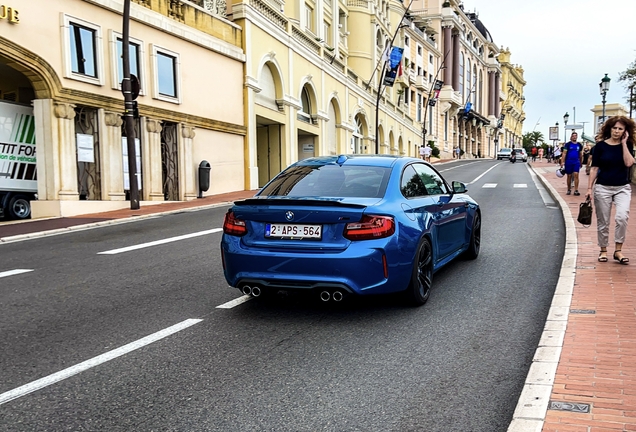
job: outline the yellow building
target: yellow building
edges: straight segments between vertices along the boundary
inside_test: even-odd
[[[523,77],[524,71],[522,67],[511,63],[511,51],[507,48],[504,50],[502,46],[498,58],[502,71],[502,112],[505,116],[501,132],[500,147],[515,148],[521,148],[523,141],[522,135],[523,123],[526,117],[523,107],[525,100],[523,93],[526,82]]]
[[[463,157],[493,157],[495,153],[494,132],[500,112],[501,69],[497,59],[499,51],[486,27],[479,18],[477,14],[464,11],[460,1],[416,0],[411,7],[411,15],[415,17],[415,24],[424,23],[426,27],[423,33],[435,44],[436,52],[431,53],[436,55],[429,71],[429,81],[433,81],[436,74],[443,84],[432,112],[433,119],[428,119],[430,139],[437,143],[443,158],[450,158],[454,149],[459,146]]]
[[[37,159],[37,201],[33,201],[33,217],[66,216],[126,207],[128,183],[126,146],[122,139],[123,96],[120,90],[122,75],[121,53],[123,0],[10,1],[2,7],[12,11],[15,20],[0,20],[0,100],[33,108]],[[139,117],[136,121],[138,181],[142,202],[195,199],[198,193],[197,167],[204,159],[211,164],[211,186],[206,195],[244,189],[244,138],[246,131],[243,106],[244,70],[243,32],[241,28],[210,10],[187,1],[152,0],[134,0],[130,8],[131,71],[140,79]]]
[[[603,105],[601,104],[595,105],[591,110],[594,115],[594,122],[595,126],[594,131],[595,135],[604,121],[613,116],[622,116],[629,117],[629,113],[625,106],[621,104],[617,103],[609,103],[605,105],[605,118],[603,118]]]

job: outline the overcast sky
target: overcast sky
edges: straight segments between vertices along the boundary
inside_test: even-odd
[[[576,123],[589,122],[584,124],[586,135],[593,135],[593,115],[591,109],[602,100],[599,91],[599,83],[606,73],[611,79],[609,92],[606,99],[607,103],[622,103],[627,109],[626,92],[623,82],[618,81],[619,73],[626,70],[636,58],[636,32],[633,27],[636,14],[636,0],[508,0],[504,1],[482,0],[464,0],[464,10],[468,12],[478,11],[479,18],[490,32],[496,45],[510,48],[512,63],[521,65],[524,69],[524,77],[527,83],[524,89],[526,118],[523,129],[524,133],[536,130],[549,137],[548,128],[559,122],[560,136],[563,140],[563,115],[567,112],[571,115],[568,124],[574,123],[574,107],[576,112]]]

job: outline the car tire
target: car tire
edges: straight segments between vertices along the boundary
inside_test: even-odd
[[[469,245],[467,250],[465,251],[464,256],[466,259],[473,260],[477,258],[479,254],[480,250],[481,236],[481,217],[479,211],[474,215]]]
[[[28,197],[21,195],[17,195],[12,197],[9,203],[8,209],[8,214],[10,219],[19,220],[28,219],[31,215],[31,208],[30,203]]]
[[[428,238],[424,237],[420,242],[415,256],[412,277],[406,292],[409,303],[414,306],[420,306],[426,303],[429,297],[432,286],[433,276],[433,251],[432,246]]]

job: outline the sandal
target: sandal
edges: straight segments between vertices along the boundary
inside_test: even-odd
[[[598,257],[598,261],[601,262],[606,262],[608,261],[607,254],[607,250],[601,250]]]
[[[625,265],[629,263],[629,258],[623,256],[621,257],[618,256],[619,252],[622,256],[622,254],[621,250],[616,250],[613,255],[613,259],[617,261],[621,264],[623,264]]]

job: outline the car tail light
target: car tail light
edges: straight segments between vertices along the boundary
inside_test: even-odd
[[[236,218],[234,214],[231,210],[227,210],[229,211],[226,213],[223,225],[223,232],[226,234],[236,236],[244,236],[247,232],[245,221]]]
[[[395,231],[395,223],[393,217],[382,216],[364,215],[361,221],[347,224],[343,233],[344,237],[350,240],[366,240],[383,238],[391,236]]]

